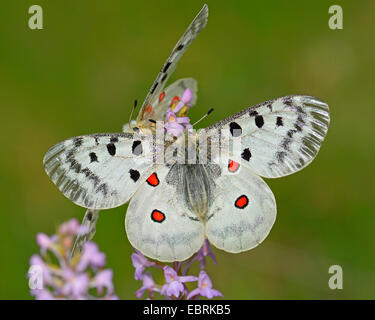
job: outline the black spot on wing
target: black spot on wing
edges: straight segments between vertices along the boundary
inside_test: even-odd
[[[113,143],[119,142],[118,141],[118,137],[113,136],[113,137],[110,138],[110,142]]]
[[[301,106],[297,106],[297,108],[296,108],[298,113],[304,114],[305,116],[306,112]]]
[[[76,149],[72,149],[67,153],[66,158],[67,160],[73,157],[77,150]]]
[[[287,132],[287,136],[290,138],[294,137],[293,136],[297,131],[298,130],[291,129]]]
[[[290,144],[292,143],[292,139],[288,137],[287,137],[282,141],[281,146],[287,151],[289,151]]]
[[[304,129],[302,129],[305,124],[305,122],[302,116],[300,114],[297,118],[297,122],[294,125],[295,129],[299,132],[300,132]]]
[[[98,162],[98,159],[96,153],[92,152],[89,154],[90,158],[90,163],[94,162]]]
[[[159,83],[157,82],[155,82],[152,88],[150,93],[153,94],[157,87]]]
[[[116,154],[116,145],[115,147],[114,143],[110,143],[108,144],[107,145],[107,150],[110,155],[113,156]]]
[[[292,104],[292,99],[289,97],[287,97],[283,99],[283,103],[289,106],[292,106],[293,102]]]
[[[296,123],[295,122],[294,126],[297,131],[300,132],[302,131],[302,127],[300,126]]]
[[[298,115],[297,119],[297,123],[304,124],[305,124],[305,122],[302,116],[300,115]]]
[[[237,123],[236,122],[232,122],[229,124],[230,128],[230,132],[233,137],[238,137],[242,134],[242,130],[241,126]]]
[[[184,45],[182,44],[180,44],[176,49],[176,51],[179,51],[183,49]]]
[[[76,172],[77,173],[79,173],[81,170],[81,164],[79,164],[74,158],[70,158],[66,160],[70,163],[70,168]]]
[[[84,173],[87,178],[93,182],[94,186],[97,186],[100,182],[100,178],[96,175],[89,169],[87,168],[85,168],[80,172]]]
[[[162,78],[161,81],[162,82],[164,82],[168,75],[169,74],[165,73]]]
[[[130,178],[135,182],[140,178],[140,174],[139,171],[131,169],[129,171],[130,174]]]
[[[75,147],[79,147],[81,146],[83,142],[83,138],[81,137],[77,137],[79,138],[74,138],[73,143]]]
[[[250,151],[249,148],[245,148],[247,149],[244,149],[241,155],[242,159],[247,160],[245,161],[249,161],[251,157],[252,156]]]
[[[171,62],[167,62],[164,67],[162,72],[165,73],[167,71],[171,64]]]
[[[142,144],[140,140],[137,140],[133,142],[132,149],[132,153],[137,156],[142,154],[143,150]]]
[[[264,124],[264,121],[263,116],[259,115],[255,117],[255,123],[258,128],[262,128]]]
[[[283,121],[282,117],[277,117],[276,122],[276,124],[279,128],[279,126],[283,126]]]
[[[277,159],[279,163],[283,163],[285,158],[287,154],[287,153],[283,151],[280,151],[276,152],[276,159]]]
[[[256,111],[250,111],[249,115],[252,117],[254,117],[258,115],[258,112]]]
[[[104,184],[99,185],[97,189],[96,190],[97,193],[102,192],[105,197],[108,193],[108,187],[106,183],[102,183]]]

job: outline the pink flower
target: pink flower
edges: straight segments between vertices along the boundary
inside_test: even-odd
[[[77,274],[70,269],[67,269],[63,271],[63,277],[65,281],[65,283],[62,289],[62,293],[66,296],[72,297],[74,299],[83,299],[86,294],[89,287],[89,278],[87,274],[85,273]]]
[[[131,256],[132,261],[133,265],[135,268],[135,276],[134,274],[135,280],[141,280],[142,278],[143,271],[144,271],[146,267],[154,266],[156,264],[155,263],[147,259],[142,253],[137,250],[136,249],[136,253],[133,253]]]
[[[119,297],[116,295],[109,295],[111,296],[106,296],[102,298],[98,299],[101,300],[119,300]]]
[[[216,258],[210,247],[210,245],[208,239],[205,239],[203,246],[201,248],[197,253],[196,259],[201,262],[201,269],[204,268],[205,268],[206,261],[205,257],[208,256],[210,256],[215,264],[217,263]]]
[[[182,134],[184,130],[184,126],[179,124],[176,122],[169,122],[164,125],[166,126],[164,126],[168,134],[172,135],[176,137],[178,137]]]
[[[156,287],[155,282],[154,282],[150,272],[148,272],[142,276],[142,280],[143,282],[142,286],[136,293],[137,298],[139,298],[140,299],[145,291],[152,292],[154,291],[159,292],[160,290]]]
[[[34,269],[39,273],[41,269],[43,280],[43,289],[30,289],[31,294],[38,300],[46,300],[57,299],[61,300],[70,299],[88,299],[92,300],[105,299],[119,299],[114,293],[112,281],[113,272],[109,269],[102,269],[105,264],[105,254],[99,251],[98,246],[92,242],[87,242],[83,247],[82,254],[77,253],[71,258],[71,252],[74,242],[74,238],[84,229],[72,219],[58,227],[58,234],[49,237],[43,233],[38,233],[37,240],[42,252],[48,249],[48,255],[41,255],[35,254],[30,259],[30,266],[39,266],[40,269],[34,268],[29,270],[28,274],[30,286],[34,287],[33,283],[35,276]]]
[[[42,259],[38,254],[33,254],[35,255],[32,255],[29,262],[31,267],[32,266],[36,265],[39,266],[41,268],[43,277],[43,281],[48,283],[49,282],[50,282],[52,278],[51,273],[49,269]]]
[[[104,288],[107,288],[107,295],[112,295],[113,291],[113,285],[112,281],[113,275],[113,271],[110,269],[106,269],[98,272],[94,279],[94,284],[97,288],[99,294],[103,293]]]
[[[210,299],[216,296],[222,296],[222,295],[218,290],[212,289],[212,282],[211,280],[205,271],[201,270],[199,275],[198,284],[198,288],[195,289],[190,292],[187,298],[188,299],[198,295],[204,296]]]
[[[66,222],[60,225],[58,232],[63,235],[74,235],[78,233],[80,226],[80,225],[77,219],[71,219]]]
[[[192,92],[188,87],[184,92],[181,98],[181,99],[177,105],[174,109],[174,112],[177,113],[181,110],[184,105],[188,105],[191,106],[190,103],[193,99],[193,94]]]
[[[166,111],[166,121],[164,127],[168,134],[178,137],[183,134],[185,128],[189,129],[193,128],[188,117],[184,116],[186,114],[187,108],[191,106],[190,102],[191,102],[193,98],[193,93],[188,87],[184,92],[180,100],[177,105],[174,105]],[[181,110],[185,105],[186,107],[181,111]]]
[[[178,276],[177,272],[169,266],[166,266],[162,269],[164,269],[164,274],[166,282],[166,284],[162,287],[161,292],[161,294],[171,297],[172,296],[179,297],[180,293],[184,292],[184,287],[183,283],[196,281],[198,278],[194,276]]]
[[[57,300],[57,298],[56,298],[46,289],[38,290],[40,289],[35,289],[31,292],[34,297],[35,295],[35,299],[38,300]]]
[[[37,244],[39,245],[41,249],[41,253],[44,254],[46,253],[47,249],[49,249],[54,242],[52,238],[48,237],[45,233],[38,233],[36,237]]]
[[[173,262],[173,268],[165,263],[153,263],[146,258],[138,251],[132,255],[133,264],[136,269],[136,279],[142,280],[142,286],[136,293],[137,298],[141,298],[145,292],[149,292],[148,299],[154,299],[154,292],[158,292],[169,300],[173,298],[182,299],[198,298],[200,296],[204,296],[210,299],[216,296],[223,296],[220,292],[212,288],[212,283],[206,272],[203,269],[199,274],[199,278],[194,276],[187,276],[188,271],[194,262],[197,261],[201,263],[201,269],[205,268],[206,257],[210,256],[216,264],[216,258],[211,250],[208,240],[205,240],[204,244],[198,252],[188,259],[184,261],[177,261]],[[164,275],[164,283],[156,284],[149,271],[145,274],[143,274],[144,268],[154,266],[154,268],[163,269]],[[189,289],[185,283],[187,282],[198,281],[198,287],[189,293]]]
[[[187,88],[184,92],[181,98],[181,101],[186,104],[189,104],[193,99],[193,94],[190,88]]]
[[[93,269],[97,269],[103,267],[106,263],[106,259],[105,254],[99,251],[98,247],[95,243],[91,242],[86,242],[83,247],[82,255],[80,260],[77,266],[77,271],[81,271],[85,269],[90,265]]]

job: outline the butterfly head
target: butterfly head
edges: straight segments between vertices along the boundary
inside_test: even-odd
[[[123,131],[129,133],[133,133],[139,131],[138,125],[136,120],[132,120],[128,123],[123,125]]]

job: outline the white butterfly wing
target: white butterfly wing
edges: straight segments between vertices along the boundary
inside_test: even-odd
[[[204,225],[186,205],[182,195],[176,191],[176,186],[167,182],[166,176],[169,170],[167,167],[158,166],[160,167],[141,185],[131,200],[126,214],[125,223],[127,235],[131,244],[145,255],[151,258],[166,262],[186,260],[197,251],[203,245],[204,237]]]
[[[267,184],[258,176],[245,167],[239,168],[233,172],[223,172],[227,170],[227,166],[222,166],[222,173],[215,181],[215,192],[213,201],[208,210],[206,228],[206,235],[209,241],[218,248],[232,253],[236,253],[252,249],[262,242],[268,235],[276,219],[276,204],[274,196]]]
[[[236,159],[240,159],[242,165],[263,177],[274,178],[291,174],[307,166],[317,154],[326,135],[330,121],[328,105],[316,98],[308,96],[300,96],[296,95],[279,98],[262,103],[242,111],[207,128],[208,134],[212,134],[216,129],[226,130],[230,138],[230,144],[239,139],[242,146],[239,154],[232,154]]]
[[[159,96],[163,89],[165,84],[170,76],[174,71],[176,67],[178,62],[189,46],[194,40],[199,32],[205,27],[207,23],[208,13],[208,6],[205,4],[198,14],[194,19],[177,43],[172,52],[163,66],[152,86],[143,104],[140,112],[137,119],[139,121],[143,119],[147,107],[154,101],[155,97],[159,97]]]
[[[133,134],[96,134],[77,137],[60,142],[51,148],[45,155],[43,162],[48,175],[64,195],[78,205],[92,209],[106,209],[115,207],[126,203],[134,193],[141,182],[148,177],[147,171],[152,167],[152,156],[148,149],[149,144],[141,138],[133,138]]]

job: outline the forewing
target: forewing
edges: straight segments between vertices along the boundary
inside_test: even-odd
[[[178,62],[186,50],[196,37],[199,32],[205,27],[207,23],[208,13],[208,6],[205,4],[201,10],[189,26],[183,35],[179,40],[159,73],[150,90],[143,104],[140,112],[137,119],[139,121],[144,118],[144,113],[147,107],[154,101],[155,97],[158,97],[162,91],[169,77],[174,71],[176,67]]]
[[[186,78],[178,80],[169,86],[162,92],[154,98],[154,100],[151,104],[146,107],[142,120],[145,119],[152,119],[156,121],[163,121],[167,110],[171,105],[172,101],[176,96],[180,99],[186,89],[189,88],[192,92],[194,97],[191,103],[192,106],[195,105],[197,98],[197,81],[192,78]]]
[[[131,200],[126,214],[125,223],[128,238],[133,247],[137,249],[145,255],[153,259],[169,262],[174,261],[182,261],[187,259],[196,252],[203,245],[204,237],[204,229],[203,224],[186,205],[181,195],[177,193],[176,187],[171,181],[167,182],[166,176],[169,170],[167,167],[161,165],[151,175],[139,188]]]
[[[117,134],[98,134],[75,137],[56,144],[46,154],[43,161],[46,172],[62,193],[76,204],[86,208],[95,209],[106,209],[115,207],[126,203],[134,193],[141,182],[145,180],[148,171],[152,166],[152,153],[149,148],[149,142],[142,137],[138,137],[134,135],[125,133]]]
[[[247,168],[243,168],[238,171],[230,172],[226,166],[222,166],[222,173],[215,181],[215,192],[213,201],[208,210],[206,228],[206,235],[209,241],[218,248],[229,252],[236,253],[252,249],[262,242],[268,235],[274,223],[276,216],[276,204],[274,196],[272,192],[265,182],[258,176],[253,173]]]
[[[326,135],[330,121],[328,105],[315,97],[294,95],[276,99],[265,102],[244,110],[207,128],[208,135],[218,134],[215,132],[220,128],[222,135],[229,135],[229,146],[222,145],[222,149],[228,148],[231,156],[241,162],[243,166],[264,177],[275,178],[291,174],[305,167],[315,158]],[[241,146],[236,149],[235,143]]]

